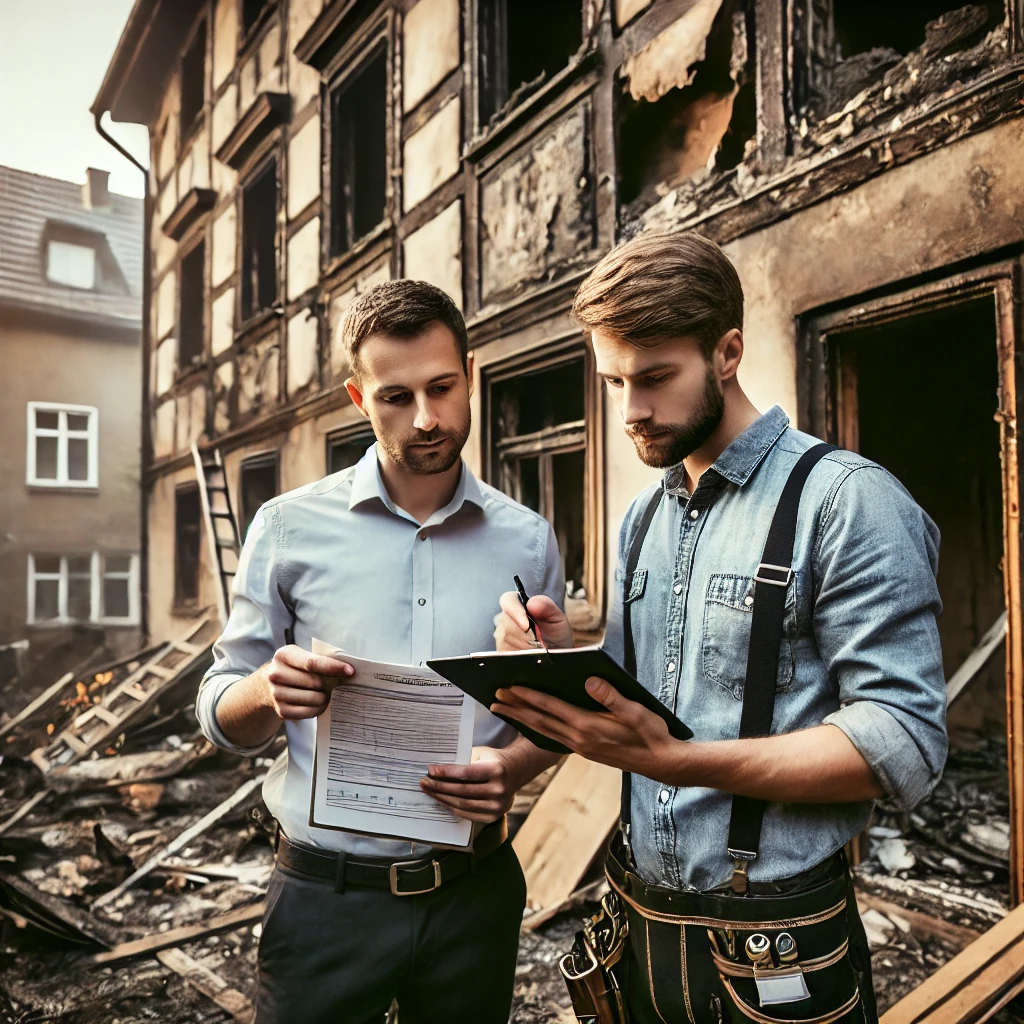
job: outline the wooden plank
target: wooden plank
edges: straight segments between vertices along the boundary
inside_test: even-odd
[[[1024,947],[1021,942],[1024,931],[1024,905],[1021,905],[932,975],[928,980],[897,1003],[882,1016],[880,1024],[918,1024],[928,1019],[935,1010],[951,1000],[975,979],[992,970],[990,981],[998,975],[1002,968],[992,966],[1009,950],[1011,954],[1009,961],[1013,965],[1015,956],[1024,955]],[[983,1020],[985,1017],[970,1017],[971,1020]],[[930,1024],[939,1024],[937,1019]]]
[[[620,808],[621,772],[573,754],[568,757],[538,801],[513,840],[513,845],[523,867],[527,883],[527,907],[534,911],[542,911],[567,899],[576,887],[617,822]]]
[[[155,675],[167,680],[173,679],[179,674],[177,668],[169,668],[155,663],[147,666],[147,674]]]
[[[995,652],[1001,646],[1006,635],[1008,618],[1005,610],[984,636],[978,645],[968,656],[946,684],[947,709],[967,687],[984,667]]]
[[[262,919],[265,903],[260,902],[232,910],[225,914],[191,925],[183,926],[135,940],[118,944],[109,950],[93,955],[87,963],[91,966],[100,966],[154,954],[158,951],[181,945],[251,924]]]
[[[73,673],[68,672],[59,679],[2,726],[0,726],[0,737],[4,736],[9,731],[29,717],[66,687],[74,678]]]
[[[96,918],[67,900],[42,891],[17,874],[1,874],[0,885],[8,890],[7,895],[15,904],[15,910],[40,927],[50,928],[55,920],[67,932],[66,937],[76,937],[80,942],[83,938],[106,948],[114,946],[124,935],[123,931],[111,924]]]
[[[112,712],[107,708],[102,705],[96,705],[94,709],[97,717],[109,725],[120,725],[120,719]]]
[[[1024,988],[1024,938],[1006,950],[980,973],[969,981],[951,997],[945,1000],[922,1020],[921,1024],[977,1024],[990,1018],[999,1006],[1010,999]]]
[[[94,910],[114,901],[141,878],[148,874],[164,860],[186,846],[196,838],[246,800],[255,789],[261,785],[266,776],[264,773],[247,781],[232,795],[179,835],[166,846],[155,854],[120,884],[97,898],[92,905]]]
[[[179,949],[173,947],[156,953],[158,960],[230,1014],[234,1020],[248,1024],[252,1019],[254,1012],[254,1006],[243,994],[232,988],[216,973],[196,961]]]
[[[923,912],[907,908],[869,893],[857,890],[857,906],[863,910],[874,909],[888,916],[898,916],[906,921],[916,937],[936,937],[962,949],[980,937],[981,931],[952,923]]]
[[[29,798],[11,815],[6,820],[0,824],[0,834],[2,834],[11,828],[16,823],[24,818],[49,794],[50,790],[44,789]]]

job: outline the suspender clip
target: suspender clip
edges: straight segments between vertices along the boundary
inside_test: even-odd
[[[733,891],[738,894],[746,894],[748,890],[748,864],[756,859],[758,853],[749,851],[730,849],[728,851],[734,862],[734,870],[730,885]]]

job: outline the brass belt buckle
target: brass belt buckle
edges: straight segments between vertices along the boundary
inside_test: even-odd
[[[433,885],[418,890],[400,890],[398,886],[399,882],[398,872],[400,868],[421,864],[421,860],[411,860],[392,863],[389,867],[389,884],[391,893],[396,896],[409,896],[423,894],[434,891],[442,885],[442,875],[440,863],[435,859],[430,862],[433,867],[434,877]]]

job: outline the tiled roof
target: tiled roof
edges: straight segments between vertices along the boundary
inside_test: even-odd
[[[102,322],[137,329],[141,327],[143,220],[143,200],[110,193],[112,208],[92,210],[83,208],[81,185],[0,166],[0,305],[40,312],[51,312],[93,323]],[[53,283],[47,279],[43,247],[45,231],[71,231],[104,236],[129,290],[86,290]]]

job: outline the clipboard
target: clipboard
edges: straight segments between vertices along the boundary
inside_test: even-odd
[[[596,646],[571,649],[532,650],[512,653],[486,653],[460,657],[428,660],[427,665],[487,708],[494,703],[496,690],[517,685],[525,686],[556,697],[585,710],[602,712],[607,710],[586,692],[585,683],[590,676],[603,677],[626,698],[640,704],[666,722],[670,735],[679,740],[691,739],[694,733],[604,650]],[[558,753],[570,753],[563,745],[506,716],[499,716],[538,747]]]

